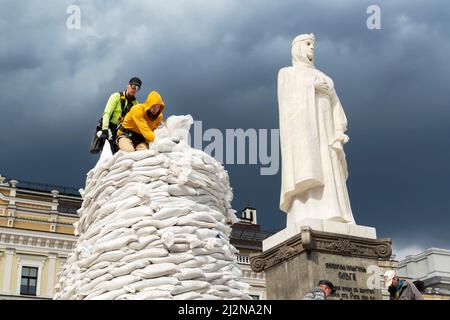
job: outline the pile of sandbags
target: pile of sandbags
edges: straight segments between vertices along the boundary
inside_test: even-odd
[[[81,190],[84,202],[79,210],[80,220],[74,225],[79,236],[75,250],[68,258],[60,273],[54,299],[249,299],[247,293],[248,285],[240,280],[241,271],[235,260],[236,249],[230,244],[231,225],[238,220],[231,206],[232,194],[227,173],[217,161],[202,151],[190,148],[186,143],[186,136],[192,121],[191,116],[169,117],[166,127],[157,130],[155,141],[149,150],[130,153],[118,152],[114,155],[103,153],[95,168],[88,173],[85,190]]]

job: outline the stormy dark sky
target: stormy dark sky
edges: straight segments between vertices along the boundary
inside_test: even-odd
[[[89,143],[96,123],[110,93],[123,89],[130,76],[139,75],[145,83],[138,96],[141,101],[151,89],[159,90],[167,105],[166,115],[189,114],[203,123],[203,129],[216,128],[221,130],[237,128],[274,129],[279,127],[275,77],[279,69],[290,65],[290,42],[297,34],[314,32],[316,39],[316,67],[332,77],[348,119],[350,141],[345,148],[349,167],[348,187],[354,216],[358,224],[377,227],[379,237],[391,237],[399,257],[433,247],[450,248],[450,147],[450,63],[450,4],[446,1],[301,1],[287,0],[143,1],[27,1],[1,1],[0,22],[0,127],[0,174],[12,178],[83,188],[85,175],[99,157],[88,154]],[[249,201],[258,211],[258,219],[264,230],[282,229],[285,224],[285,214],[278,210],[281,175],[260,176],[260,165],[226,165],[235,195],[232,206],[239,211]],[[369,30],[366,25],[368,6],[373,4],[381,8],[381,30]],[[67,7],[76,4],[81,10],[81,28],[73,30],[66,28]]]

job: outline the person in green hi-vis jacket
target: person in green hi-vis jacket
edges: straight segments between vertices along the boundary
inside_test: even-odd
[[[122,92],[116,92],[110,95],[110,96],[104,110],[101,125],[102,132],[99,139],[108,139],[116,150],[114,142],[117,134],[117,127],[118,125],[133,106],[139,103],[135,96],[142,86],[142,81],[138,77],[134,77],[129,80],[127,88]]]

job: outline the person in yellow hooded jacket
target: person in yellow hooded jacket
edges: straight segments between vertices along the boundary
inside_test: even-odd
[[[154,130],[159,126],[163,118],[163,112],[165,108],[165,105],[159,93],[153,90],[148,96],[146,101],[144,103],[136,105],[128,112],[118,130],[116,142],[120,150],[127,152],[145,150],[149,148],[149,143],[153,142],[155,138]]]

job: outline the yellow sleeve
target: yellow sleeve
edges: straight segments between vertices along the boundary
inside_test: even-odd
[[[148,125],[144,117],[141,113],[142,112],[136,112],[138,110],[134,110],[135,112],[130,112],[132,117],[133,121],[138,129],[140,134],[143,135],[147,142],[151,142],[155,140],[155,135],[154,133]]]

